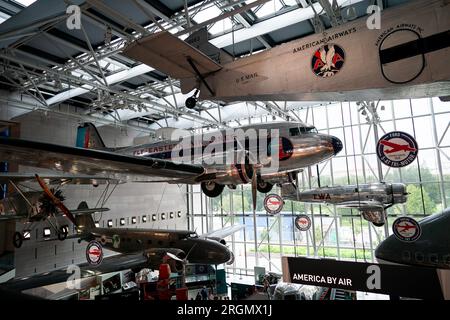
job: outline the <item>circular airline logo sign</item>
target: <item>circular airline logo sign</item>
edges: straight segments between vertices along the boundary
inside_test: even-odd
[[[396,131],[385,134],[378,142],[377,147],[377,154],[380,160],[386,165],[392,167],[403,167],[407,166],[413,162],[416,158],[418,153],[418,145],[415,139],[410,135],[404,132]]]
[[[331,77],[338,73],[342,68],[344,64],[345,58],[345,54],[343,49],[339,46],[335,44],[327,44],[322,46],[317,50],[315,52],[312,58],[312,69],[315,74],[320,77],[324,78]]]
[[[103,259],[103,254],[102,245],[97,241],[90,241],[86,249],[86,258],[89,264],[96,266],[100,265]]]
[[[417,240],[421,234],[421,227],[417,221],[409,217],[402,217],[395,220],[392,227],[393,228],[393,232],[396,238],[402,241],[407,242],[413,242]]]
[[[270,194],[265,197],[264,202],[264,207],[266,211],[270,214],[275,214],[279,213],[282,209],[284,205],[284,201],[283,200],[279,195],[275,194]]]
[[[310,217],[306,215],[300,215],[296,217],[295,222],[295,226],[301,231],[306,231],[310,229],[312,223]]]

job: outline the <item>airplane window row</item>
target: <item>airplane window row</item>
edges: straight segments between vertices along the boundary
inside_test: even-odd
[[[295,128],[290,128],[289,131],[290,136],[298,136],[302,134],[311,133],[318,133],[317,129],[314,127],[299,127]]]
[[[119,222],[120,226],[123,226],[127,224],[127,218],[120,218]],[[139,218],[135,216],[131,217],[131,224],[137,224],[138,219]],[[151,221],[154,221],[153,222],[158,220],[158,214],[152,214],[151,217]],[[114,226],[113,220],[109,219],[107,222],[107,226],[110,228]],[[167,214],[169,219],[174,219],[175,217],[175,212],[171,212]],[[167,216],[164,212],[160,214],[160,220],[166,220]],[[142,223],[146,223],[148,221],[147,216],[148,215],[143,215],[142,218]],[[176,213],[176,217],[181,218],[182,216],[181,210]],[[96,222],[96,227],[98,227],[98,222]]]
[[[147,242],[148,246],[149,245],[157,244],[159,246],[163,246],[164,244],[165,243],[161,240],[155,241],[155,244],[152,239],[148,239]],[[122,238],[120,239],[121,243],[131,242],[133,240],[130,238]],[[174,243],[173,241],[169,243],[168,246],[171,247],[175,246],[175,241]],[[143,243],[143,241],[141,240],[137,240],[138,242]]]
[[[51,237],[52,233],[52,231],[50,227],[45,227],[44,229],[43,227],[42,235],[44,239],[48,239]],[[23,240],[30,240],[31,238],[31,230],[29,229],[27,229],[22,231]],[[68,234],[70,230],[68,225],[65,225],[60,228],[64,231],[64,232]],[[38,229],[36,229],[36,240],[38,237]]]
[[[434,253],[427,254],[426,256],[421,252],[415,252],[413,257],[410,251],[403,251],[402,256],[403,260],[406,261],[411,262],[409,261],[414,260],[417,262],[425,262],[426,257],[428,258],[428,262],[435,264],[439,262],[439,259],[438,254]],[[450,255],[445,255],[444,257],[443,255],[443,260],[444,264],[446,264],[450,265]]]

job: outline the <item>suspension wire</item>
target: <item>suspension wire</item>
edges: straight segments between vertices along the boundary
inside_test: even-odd
[[[418,173],[418,177],[420,182],[421,200],[423,208],[424,214],[425,217],[426,215],[426,210],[424,198],[423,185],[423,181],[422,181],[420,165],[419,159],[419,155],[417,153]],[[411,114],[411,118],[413,130],[414,138],[416,139],[415,121],[414,120],[412,106],[412,101],[413,100],[409,99],[410,110]]]
[[[352,136],[352,141],[353,157],[355,169],[356,179],[356,184],[358,191],[358,203],[360,207],[361,205],[361,198],[359,184],[359,177],[356,158],[356,152],[354,135],[353,128],[351,113],[350,111],[350,119],[351,127],[350,125]],[[366,251],[364,241],[364,234],[362,213],[360,212],[359,211],[359,216],[361,231],[361,235],[363,251],[363,258],[366,263]],[[355,261],[357,261],[356,246],[356,242],[355,245]],[[375,122],[373,125],[376,126]],[[372,121],[373,119],[373,114],[372,116]],[[352,216],[352,220],[353,222],[353,218]],[[369,231],[370,233],[370,228]]]
[[[350,209],[351,213],[351,217],[350,217],[352,228],[352,233],[354,252],[354,258],[356,262],[357,260],[356,239],[355,234],[355,228],[353,216],[353,209]],[[350,184],[350,179],[348,163],[347,151],[346,149],[346,153],[347,173],[347,183]],[[353,136],[353,125],[351,113],[351,110],[349,110],[350,118],[350,126],[352,134],[352,138]],[[354,143],[354,139],[352,139],[353,141],[353,153],[355,153]],[[359,194],[359,190],[358,179],[356,179],[358,191]],[[344,131],[345,133],[345,129],[343,129]]]
[[[102,198],[109,186],[109,182],[107,182],[106,186],[99,198],[95,206],[96,209],[100,203]]]
[[[102,203],[102,207],[104,206],[111,196],[113,192],[114,192],[117,187],[119,183],[116,183],[113,188],[109,194],[104,200]]]
[[[325,256],[325,242],[323,230],[323,220],[322,209],[322,205],[319,204],[319,212],[321,228],[322,244],[322,251],[324,258]],[[321,188],[320,175],[319,169],[319,165],[316,165],[317,179],[318,183],[318,187],[319,189]]]

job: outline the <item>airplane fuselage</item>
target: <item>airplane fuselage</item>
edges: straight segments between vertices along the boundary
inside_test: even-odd
[[[157,249],[178,249],[188,256],[187,258],[189,263],[206,264],[221,264],[230,261],[232,255],[226,246],[217,241],[198,237],[195,232],[188,231],[172,230],[144,229],[100,228],[96,228],[89,231],[90,236],[86,240],[97,240],[106,248],[113,251],[125,254],[127,253],[144,252]]]
[[[411,265],[430,267],[445,269],[450,269],[450,235],[449,231],[450,223],[450,208],[448,208],[441,213],[432,215],[418,222],[421,227],[421,235],[416,241],[412,242],[401,241],[392,235],[379,244],[375,251],[375,256],[379,262],[384,262]]]
[[[282,187],[282,196],[286,199],[309,203],[314,203],[333,204],[344,207],[353,208],[361,208],[365,206],[369,206],[374,203],[379,203],[380,206],[390,206],[394,204],[406,202],[406,185],[397,183],[393,184],[389,183],[372,183],[368,184],[349,185],[329,187],[325,187],[302,191],[298,191],[288,185]]]
[[[229,174],[229,169],[236,165],[251,162],[258,164],[265,161],[262,165],[263,168],[271,168],[265,173],[260,171],[260,177],[269,182],[278,182],[279,174],[294,171],[298,171],[302,168],[319,163],[332,157],[342,149],[342,143],[338,138],[328,135],[318,133],[315,128],[301,123],[289,122],[281,123],[267,123],[238,128],[240,130],[223,130],[184,138],[168,140],[122,149],[121,153],[137,156],[156,158],[167,160],[199,164],[205,167],[207,173],[213,172],[223,180],[223,184],[237,184],[234,180],[227,181],[226,175]],[[249,177],[242,176],[237,183],[249,183]],[[275,163],[272,155],[277,150],[278,156]],[[278,141],[274,141],[275,135],[273,129],[279,137]],[[245,154],[248,158],[246,162]]]
[[[187,93],[200,84],[200,98],[208,100],[237,101],[305,100],[310,101],[351,101],[389,99],[416,98],[450,95],[450,66],[447,61],[450,54],[450,4],[443,0],[432,1],[417,1],[381,11],[381,27],[369,29],[367,25],[368,16],[361,18],[331,29],[280,45],[276,47],[223,65],[222,69],[207,77],[206,81],[213,91],[214,95],[202,84],[194,79],[181,79],[182,93]]]

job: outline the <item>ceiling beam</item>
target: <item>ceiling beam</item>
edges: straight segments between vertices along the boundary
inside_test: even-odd
[[[294,24],[314,18],[314,11],[312,7],[313,6],[316,11],[320,11],[322,7],[319,2],[312,5],[306,8],[299,8],[257,23],[248,28],[241,29],[234,31],[234,35],[230,32],[212,39],[209,41],[214,45],[221,48],[257,37],[283,28]],[[341,8],[353,5],[357,3],[365,1],[366,0],[354,0],[349,2],[348,0],[338,0],[337,3]]]

